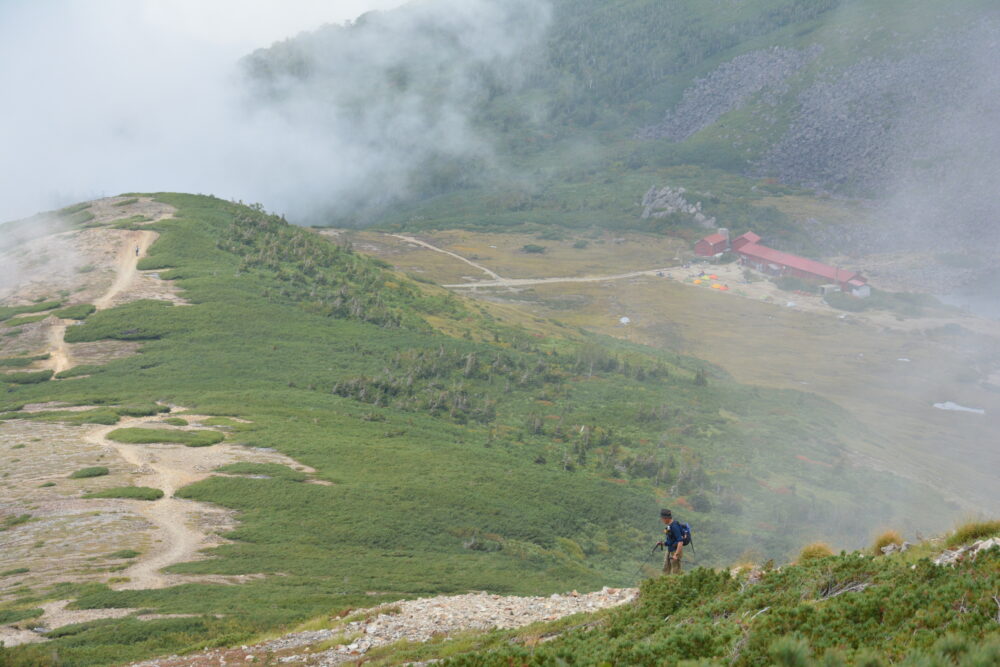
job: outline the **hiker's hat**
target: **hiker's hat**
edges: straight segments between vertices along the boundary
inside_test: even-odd
[[[672,518],[672,514],[671,510],[667,509],[662,509],[661,508],[660,513],[661,518]]]

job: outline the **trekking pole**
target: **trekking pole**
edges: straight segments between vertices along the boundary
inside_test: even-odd
[[[638,577],[642,570],[642,569],[649,561],[658,549],[662,549],[662,543],[658,542],[653,547],[651,551],[647,556],[645,560],[642,562],[632,578]]]

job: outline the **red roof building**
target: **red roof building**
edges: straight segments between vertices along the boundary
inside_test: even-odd
[[[765,273],[778,276],[788,276],[837,284],[844,291],[853,292],[866,283],[867,279],[855,272],[830,266],[818,261],[797,256],[754,243],[747,243],[736,249],[743,263]]]
[[[729,247],[729,237],[721,233],[717,233],[706,237],[697,242],[695,249],[696,254],[703,256],[710,257],[726,251]]]
[[[733,251],[737,251],[745,245],[758,243],[762,238],[750,230],[732,241],[732,246]]]

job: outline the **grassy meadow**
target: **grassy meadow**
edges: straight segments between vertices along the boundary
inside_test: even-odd
[[[812,394],[739,384],[718,367],[691,357],[591,334],[503,306],[475,303],[392,271],[386,265],[255,209],[201,196],[161,194],[157,198],[179,208],[178,217],[150,225],[162,234],[140,265],[176,282],[191,306],[144,300],[94,313],[66,332],[70,343],[106,339],[141,341],[141,354],[87,369],[88,375],[8,386],[0,416],[113,424],[123,415],[154,414],[169,402],[201,414],[234,417],[227,440],[277,450],[314,470],[320,486],[270,468],[241,467],[183,488],[177,495],[237,510],[239,525],[207,559],[173,566],[170,571],[194,575],[269,575],[238,586],[193,583],[160,590],[112,591],[105,585],[60,583],[22,591],[0,611],[34,608],[43,600],[74,598],[78,608],[132,607],[197,618],[96,621],[53,631],[45,650],[57,651],[67,664],[103,664],[245,640],[323,614],[403,596],[473,590],[536,594],[637,583],[640,564],[658,537],[657,507],[669,505],[694,526],[698,565],[724,565],[748,550],[779,561],[789,558],[804,541],[820,538],[849,547],[865,541],[877,525],[907,525],[903,517],[944,520],[950,507],[928,488],[852,462],[843,435],[866,431],[849,413]],[[98,407],[82,412],[21,413],[22,405],[46,400]],[[161,442],[163,434],[126,428],[114,436],[126,442]],[[115,496],[152,497],[139,487],[108,492]]]

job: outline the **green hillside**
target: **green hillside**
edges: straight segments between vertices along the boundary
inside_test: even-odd
[[[449,110],[437,95],[452,77],[461,80],[472,126],[489,150],[441,149],[415,164],[401,200],[378,190],[382,210],[333,203],[317,224],[375,224],[393,229],[520,228],[552,225],[685,232],[694,226],[686,215],[643,220],[638,202],[651,185],[685,187],[721,225],[737,230],[752,227],[779,246],[815,250],[824,224],[838,224],[837,215],[814,220],[808,234],[801,226],[811,215],[771,202],[776,195],[830,193],[855,197],[887,197],[904,182],[933,191],[938,198],[961,196],[964,165],[955,155],[988,155],[995,142],[988,102],[996,93],[996,80],[985,67],[1000,19],[992,2],[969,0],[944,5],[929,0],[870,3],[863,0],[754,0],[739,3],[684,0],[562,0],[554,2],[547,31],[515,55],[492,60],[468,72],[457,64],[428,67],[421,26],[434,25],[442,44],[461,43],[460,25],[436,19],[432,3],[369,16],[349,27],[331,26],[254,53],[243,63],[263,108],[305,95],[319,97],[331,115],[357,113],[367,107],[420,104],[429,118]],[[390,37],[400,44],[377,58],[350,57],[349,66],[338,65],[351,46]],[[948,212],[956,225],[975,224],[963,205]],[[540,20],[522,4],[508,1],[512,23],[521,15]],[[364,86],[340,90],[351,81],[365,81]],[[949,126],[966,126],[966,133],[946,132]],[[411,20],[413,35],[399,27]]]
[[[201,414],[235,417],[228,440],[277,450],[312,468],[327,485],[303,484],[301,475],[213,477],[181,489],[177,495],[237,510],[240,524],[211,558],[170,568],[180,574],[269,575],[238,586],[190,584],[160,590],[112,591],[106,585],[61,583],[22,589],[2,608],[21,609],[52,599],[75,598],[78,608],[128,607],[199,616],[189,619],[96,621],[52,632],[50,645],[70,664],[105,664],[214,643],[234,643],[320,614],[394,597],[475,589],[534,594],[636,583],[638,568],[658,534],[657,507],[671,505],[696,527],[698,565],[726,565],[746,550],[782,562],[803,542],[820,536],[842,546],[859,546],[878,526],[942,522],[956,509],[926,487],[852,463],[840,438],[865,436],[851,415],[810,394],[739,385],[705,362],[586,334],[551,322],[507,322],[508,312],[461,298],[389,270],[383,264],[259,210],[204,196],[161,194],[157,198],[178,208],[177,217],[144,226],[162,234],[140,266],[174,282],[191,305],[145,300],[97,312],[66,332],[67,341],[139,340],[142,353],[100,366],[81,367],[34,384],[8,384],[0,417],[114,424],[122,415],[156,414],[155,402],[184,406]],[[22,413],[22,405],[48,401],[103,407],[87,412]],[[111,436],[131,443],[131,430]]]

